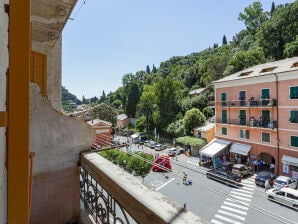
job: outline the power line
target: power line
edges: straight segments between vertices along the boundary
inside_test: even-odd
[[[75,19],[77,15],[80,11],[84,4],[85,5],[86,4],[86,0],[84,0],[77,11],[73,17],[69,17],[70,20],[74,20]]]

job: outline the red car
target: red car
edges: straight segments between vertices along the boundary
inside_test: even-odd
[[[161,155],[163,156],[158,156],[155,160],[155,161],[152,167],[152,171],[157,172],[155,171],[162,172],[166,172],[171,170],[171,166],[169,156],[165,156]]]

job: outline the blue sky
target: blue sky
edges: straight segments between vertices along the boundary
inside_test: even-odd
[[[128,73],[134,73],[140,70],[145,70],[148,64],[151,69],[153,64],[158,68],[161,62],[168,60],[173,56],[182,56],[201,51],[216,43],[221,45],[224,34],[229,42],[236,33],[244,28],[244,23],[238,20],[238,14],[255,1],[247,0],[152,0],[148,1],[134,0],[79,0],[71,16],[72,20],[68,20],[63,32],[62,63],[62,85],[81,100],[83,95],[87,98],[95,96],[99,97],[104,90],[106,94],[121,86],[122,76]],[[270,11],[272,0],[261,0],[264,11]],[[275,0],[275,5],[289,3],[295,0]]]

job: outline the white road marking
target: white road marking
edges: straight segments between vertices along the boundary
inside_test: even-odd
[[[237,209],[232,208],[222,205],[221,208],[227,210],[232,211],[238,213],[242,215],[247,215],[247,212],[241,211]]]
[[[245,217],[240,216],[232,213],[221,210],[217,210],[219,211],[217,212],[231,217],[234,218],[238,219],[242,221],[245,221]]]
[[[158,191],[164,187],[175,179],[176,178],[173,178],[171,179],[162,185],[155,189],[157,191]]]
[[[249,203],[241,202],[241,205],[248,206],[249,206]],[[235,202],[235,199],[226,198],[228,199],[225,200]]]
[[[214,219],[213,220],[212,218],[211,223],[216,224],[224,224],[224,223]]]
[[[245,201],[249,202],[252,200],[247,198],[246,198],[234,195],[231,195],[231,197],[238,199],[242,201],[242,200]]]
[[[225,201],[224,204],[231,206],[233,206],[244,210],[248,210],[249,208],[238,204]]]
[[[225,221],[233,224],[242,224],[244,223],[240,222],[227,218],[223,216],[219,215],[216,214],[215,217],[217,218]]]
[[[253,194],[254,193],[246,190],[240,189],[235,189],[232,191],[235,191],[249,194]]]
[[[232,190],[231,193],[232,194],[246,197],[251,198],[252,198],[252,195],[249,195],[237,192]]]

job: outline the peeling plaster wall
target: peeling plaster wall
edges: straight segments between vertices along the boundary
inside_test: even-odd
[[[80,186],[78,162],[80,152],[89,149],[92,144],[95,140],[95,132],[93,128],[85,122],[73,119],[73,118],[66,116],[52,108],[51,104],[47,98],[40,95],[39,88],[36,83],[30,83],[30,151],[36,152],[33,162],[33,177],[32,204],[30,220],[30,224],[64,223],[71,222],[78,219],[80,211]]]
[[[88,150],[89,148],[95,140],[95,132],[91,126],[82,121],[76,120],[70,117],[66,116],[52,108],[47,98],[40,95],[38,86],[32,82],[30,85],[30,143],[30,150],[36,153],[34,159],[34,175],[36,175],[51,171],[59,170],[65,168],[76,167],[79,159],[79,151]]]
[[[32,49],[35,51],[46,54],[47,56],[47,91],[46,95],[52,106],[54,108],[58,111],[61,111],[62,102],[62,82],[61,78],[62,68],[62,39],[60,35],[59,38],[56,42],[54,48],[50,47],[47,46],[49,45],[44,44],[34,41],[32,43]]]
[[[8,66],[8,47],[7,49],[8,43],[8,16],[4,10],[4,4],[8,4],[8,0],[0,0],[0,8],[1,6],[0,15],[0,111],[7,111],[6,104],[6,98],[7,84],[6,73]],[[0,223],[7,223],[7,176],[5,164],[6,154],[6,128],[0,126],[0,209]]]

